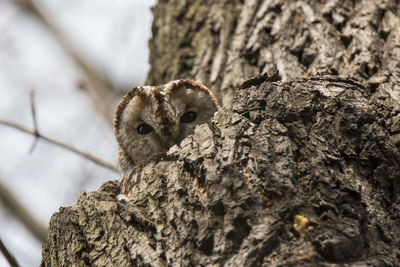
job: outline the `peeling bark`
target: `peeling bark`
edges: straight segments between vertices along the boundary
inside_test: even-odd
[[[128,202],[116,201],[119,190],[117,181],[106,182],[97,192],[82,193],[74,207],[63,208],[51,218],[47,243],[43,248],[42,266],[400,266],[400,109],[397,101],[399,92],[399,3],[392,1],[328,1],[316,3],[309,1],[190,1],[190,5],[184,1],[160,1],[154,9],[151,67],[148,82],[155,84],[178,78],[194,78],[211,87],[226,107],[216,113],[211,126],[202,125],[178,146],[171,147],[164,160],[150,163],[143,168],[141,181],[135,188],[134,199]],[[293,221],[296,214],[307,216],[314,229],[303,238],[293,229]],[[283,80],[261,76],[248,80],[254,74],[276,68],[280,71]]]

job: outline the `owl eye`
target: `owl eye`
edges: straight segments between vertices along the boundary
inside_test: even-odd
[[[153,129],[150,125],[143,123],[144,124],[140,124],[137,128],[137,131],[139,134],[146,135],[153,131]]]
[[[184,113],[181,118],[180,121],[183,123],[190,123],[196,120],[197,116],[198,115],[194,112],[191,111]]]

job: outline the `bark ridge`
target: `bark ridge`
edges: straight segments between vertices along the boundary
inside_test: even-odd
[[[290,266],[318,264],[322,266],[342,266],[346,263],[355,266],[399,266],[400,228],[400,187],[399,183],[400,165],[400,111],[389,104],[384,105],[373,100],[371,91],[358,82],[334,76],[319,76],[287,82],[265,82],[238,90],[230,112],[222,109],[215,115],[212,126],[202,125],[179,146],[171,148],[165,161],[149,163],[144,169],[141,183],[136,187],[135,199],[127,203],[117,201],[118,187],[117,182],[107,182],[99,191],[81,194],[75,206],[62,209],[51,218],[48,241],[43,250],[42,266],[89,265],[104,266]],[[302,238],[292,229],[295,214],[305,215],[314,227],[306,239]]]

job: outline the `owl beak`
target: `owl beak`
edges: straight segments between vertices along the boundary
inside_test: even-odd
[[[181,140],[179,137],[179,133],[169,132],[167,132],[163,134],[162,133],[161,137],[163,145],[167,150],[169,148],[176,144],[179,145]]]
[[[176,145],[180,145],[181,140],[182,141],[179,137],[179,135],[174,135],[176,136],[171,136],[167,139],[168,141],[168,148],[169,148],[176,144]]]
[[[169,148],[176,144],[176,142],[174,140],[170,139],[167,144],[168,148]]]

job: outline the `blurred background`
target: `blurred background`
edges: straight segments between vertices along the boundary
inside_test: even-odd
[[[104,181],[119,179],[118,173],[108,167],[97,164],[75,153],[40,139],[35,141],[34,136],[5,125],[5,123],[19,124],[33,132],[36,128],[41,135],[51,138],[88,153],[116,167],[117,148],[112,129],[113,110],[123,94],[135,85],[143,85],[148,69],[148,41],[151,36],[152,15],[150,8],[155,4],[155,0],[8,0],[0,0],[0,239],[17,260],[21,266],[39,266],[41,258],[41,230],[47,228],[50,216],[62,206],[74,205],[80,192],[97,190]],[[0,266],[9,266],[4,256],[0,253]],[[17,212],[18,202],[22,207]],[[30,230],[25,226],[31,222]],[[32,113],[32,102],[34,107],[34,117]]]

